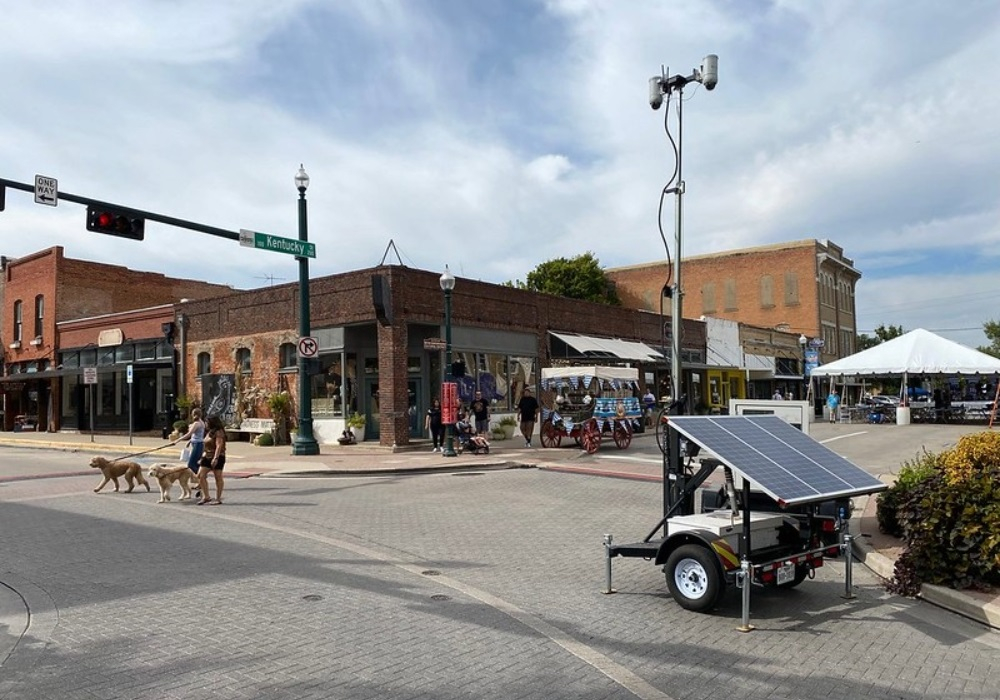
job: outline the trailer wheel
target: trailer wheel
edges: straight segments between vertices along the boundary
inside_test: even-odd
[[[688,544],[677,548],[669,557],[664,568],[668,588],[675,601],[685,609],[697,612],[706,612],[715,607],[724,590],[724,584],[715,554],[704,546]]]

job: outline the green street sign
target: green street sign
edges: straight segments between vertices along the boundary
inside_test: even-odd
[[[297,257],[316,258],[315,243],[301,241],[248,230],[241,229],[239,241],[241,246],[262,249],[291,254]]]

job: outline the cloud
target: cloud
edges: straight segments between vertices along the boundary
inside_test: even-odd
[[[80,2],[57,0],[46,4],[12,3],[0,28],[0,59],[7,67],[4,110],[0,111],[0,177],[29,183],[36,173],[57,177],[62,191],[133,206],[234,231],[244,228],[296,238],[298,195],[292,180],[301,162],[309,173],[309,238],[317,244],[314,276],[378,264],[392,239],[405,264],[498,282],[522,277],[545,259],[593,251],[606,267],[662,259],[665,254],[657,223],[659,196],[676,165],[664,121],[676,141],[680,135],[677,98],[656,113],[647,106],[647,80],[661,71],[688,76],[707,53],[719,54],[719,86],[711,93],[692,83],[683,90],[684,251],[693,255],[813,237],[840,244],[864,275],[858,290],[859,315],[874,322],[947,329],[960,314],[933,301],[953,297],[969,327],[989,319],[1000,285],[993,274],[1000,245],[996,191],[1000,129],[987,115],[1000,111],[996,72],[1000,9],[980,2],[948,7],[929,2],[816,3],[787,0],[746,5],[705,1],[680,5],[581,0],[503,3],[319,2]],[[297,278],[295,259],[152,222],[142,244],[85,232],[83,208],[64,201],[55,211],[32,204],[29,194],[9,192],[0,225],[9,257],[63,244],[68,255],[246,287],[269,277]],[[663,224],[672,247],[672,197],[667,198]]]

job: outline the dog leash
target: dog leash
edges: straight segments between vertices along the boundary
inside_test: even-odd
[[[143,455],[169,447],[176,445],[176,443],[167,443],[167,444],[156,447],[149,450],[142,451],[135,453],[126,455],[115,459],[110,461],[116,462],[124,460],[132,457],[139,456]]]

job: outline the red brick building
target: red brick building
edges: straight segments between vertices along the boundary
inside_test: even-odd
[[[444,297],[437,273],[396,266],[379,267],[310,280],[311,335],[318,339],[320,351],[318,373],[309,379],[315,437],[322,443],[333,441],[344,427],[344,416],[356,411],[366,417],[366,436],[387,445],[403,445],[423,433],[423,415],[440,389],[444,354],[432,342],[444,337]],[[462,398],[468,402],[477,387],[493,402],[493,414],[511,413],[525,385],[537,389],[539,368],[560,362],[619,363],[635,361],[626,357],[582,352],[555,336],[554,332],[630,340],[661,348],[665,319],[658,314],[562,298],[460,278],[452,294],[452,342],[455,360],[464,363],[465,376],[458,379]],[[183,358],[179,391],[207,405],[239,380],[268,392],[287,390],[297,399],[296,342],[298,284],[292,283],[176,305],[179,351]],[[705,347],[704,323],[685,320],[683,350],[689,361],[704,363]],[[641,378],[667,369],[666,358],[660,363],[645,363],[640,372]]]
[[[0,378],[4,402],[3,429],[10,430],[16,427],[41,430],[80,429],[89,424],[92,399],[97,429],[120,430],[128,429],[127,367],[132,364],[137,392],[133,427],[137,430],[152,430],[156,413],[160,412],[172,391],[174,356],[168,326],[173,316],[171,304],[185,298],[202,298],[232,291],[230,287],[167,277],[157,273],[134,271],[124,267],[66,258],[62,247],[53,247],[21,258],[0,260],[3,358],[4,376]],[[97,369],[97,384],[88,392],[83,385],[83,367]],[[130,313],[120,317],[108,316],[126,311]]]
[[[822,342],[817,361],[825,363],[854,353],[857,334],[855,288],[861,274],[839,246],[827,241],[803,240],[792,242],[683,258],[681,265],[683,299],[682,312],[685,318],[713,317],[735,321],[763,328],[773,328]],[[655,310],[660,307],[660,298],[668,273],[666,263],[659,262],[608,269],[605,273],[615,285],[623,304],[633,308]]]

